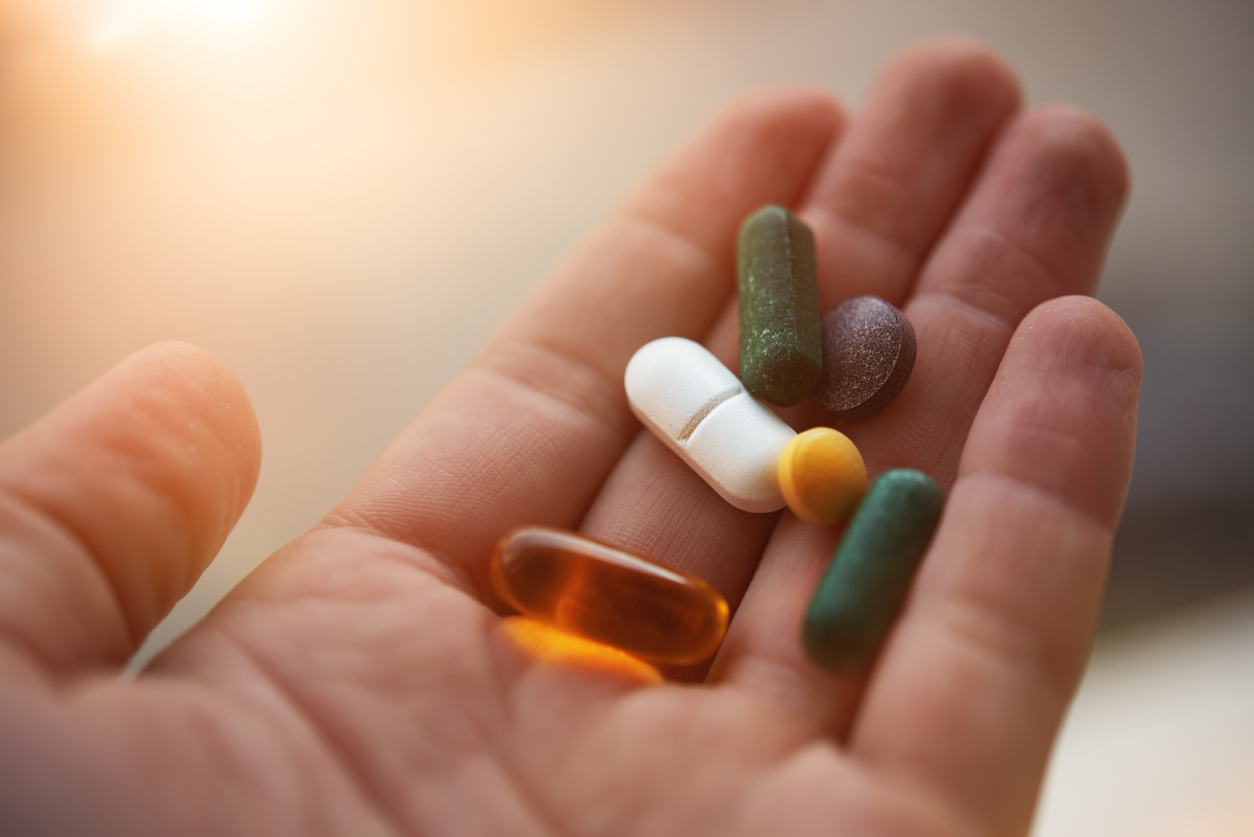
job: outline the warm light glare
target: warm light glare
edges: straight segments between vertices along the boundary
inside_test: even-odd
[[[508,617],[501,622],[502,632],[522,651],[536,662],[566,667],[587,673],[623,679],[643,685],[659,685],[663,679],[656,668],[644,661],[615,648],[588,640],[523,617]]]
[[[112,48],[145,32],[170,25],[199,25],[240,26],[253,22],[259,14],[261,0],[147,0],[128,4],[119,9],[91,32],[89,40],[93,47],[101,50]]]

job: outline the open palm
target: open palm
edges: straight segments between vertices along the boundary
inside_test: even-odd
[[[1006,835],[1026,832],[1051,744],[1083,666],[1132,459],[1140,360],[1133,336],[1090,293],[1127,186],[1122,157],[1093,119],[1066,107],[1019,112],[1015,79],[984,47],[945,38],[916,46],[894,60],[851,120],[821,91],[794,88],[757,91],[734,104],[661,168],[507,323],[474,365],[426,409],[320,526],[278,552],[136,679],[119,678],[119,667],[210,561],[249,498],[260,460],[257,428],[243,391],[219,362],[187,346],[159,346],[138,354],[0,451],[0,825],[13,834],[805,835]],[[919,335],[915,374],[898,400],[875,418],[843,425],[874,473],[903,465],[931,473],[948,492],[947,509],[897,626],[869,677],[835,676],[808,663],[799,642],[801,612],[838,535],[783,514],[753,515],[731,508],[630,416],[620,381],[636,348],[665,334],[696,338],[735,368],[734,237],[741,218],[765,202],[791,206],[817,233],[821,309],[869,292],[903,307]],[[572,528],[702,576],[727,595],[735,617],[711,667],[672,671],[660,687],[611,670],[536,659],[508,640],[485,576],[494,541],[523,523]],[[831,422],[814,407],[784,411],[795,427]]]

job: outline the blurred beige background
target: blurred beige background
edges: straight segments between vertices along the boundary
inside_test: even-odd
[[[254,501],[216,562],[139,655],[145,659],[192,623],[265,556],[315,523],[414,414],[470,359],[487,334],[572,243],[599,221],[647,170],[718,105],[751,84],[800,80],[828,85],[855,107],[876,68],[904,42],[939,31],[965,31],[990,41],[1019,68],[1031,103],[1061,100],[1082,105],[1106,119],[1129,152],[1135,187],[1099,292],[1137,331],[1147,360],[1137,466],[1095,659],[1058,751],[1037,830],[1037,837],[1254,835],[1254,633],[1254,387],[1254,107],[1254,5],[1246,0],[1067,0],[1011,3],[994,0],[725,0],[411,0],[0,0],[0,430],[6,435],[34,419],[130,352],[159,339],[189,339],[224,357],[249,390],[261,423],[266,457]]]

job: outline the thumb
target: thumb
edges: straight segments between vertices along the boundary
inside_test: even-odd
[[[64,675],[79,667],[123,664],[152,628],[191,587],[218,550],[251,497],[260,465],[260,440],[255,416],[242,386],[226,366],[207,353],[182,343],[154,345],[133,355],[49,415],[0,446],[0,670],[17,666],[49,676]]]

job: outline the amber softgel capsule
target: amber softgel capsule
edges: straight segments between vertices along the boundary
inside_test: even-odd
[[[498,544],[490,563],[490,584],[501,599],[525,616],[563,631],[616,648],[654,663],[682,665],[698,663],[714,655],[726,631],[729,609],[724,597],[701,579],[660,565],[644,557],[569,532],[543,527],[524,527],[508,533]]]

